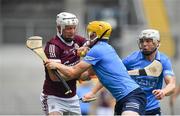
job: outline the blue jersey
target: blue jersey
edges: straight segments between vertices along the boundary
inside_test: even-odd
[[[147,100],[146,111],[154,109],[160,107],[159,101],[158,101],[152,93],[153,90],[156,89],[161,89],[162,87],[163,82],[163,78],[168,75],[173,75],[174,77],[173,69],[172,71],[171,63],[169,59],[166,55],[163,54],[158,51],[155,57],[156,60],[160,61],[163,67],[163,70],[160,76],[159,77],[145,76],[132,76],[132,77],[141,87],[145,92],[147,97]],[[125,58],[123,60],[124,65],[126,66],[127,70],[139,69],[143,68],[153,62],[151,61],[146,60],[143,54],[139,51],[136,51],[134,52]]]
[[[139,87],[139,85],[129,76],[127,71],[122,61],[119,57],[115,51],[107,42],[103,41],[100,41],[92,47],[88,52],[84,58],[83,60],[88,63],[92,65],[93,69],[98,77],[99,80],[102,84],[105,87],[110,91],[114,98],[118,101],[127,95],[132,91]]]

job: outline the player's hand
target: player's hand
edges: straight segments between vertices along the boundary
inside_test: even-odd
[[[47,62],[46,60],[45,66],[48,67],[46,68],[51,70],[52,69],[57,69],[58,65],[59,64],[53,61],[48,60]]]
[[[88,47],[81,47],[77,49],[77,55],[81,57],[84,57],[85,56],[89,49]]]
[[[165,95],[164,91],[160,89],[155,89],[157,90],[153,90],[152,92],[158,100],[160,100],[164,98],[165,96]]]
[[[90,92],[86,93],[83,97],[83,99],[90,99],[95,98],[95,94],[91,93],[93,92]]]

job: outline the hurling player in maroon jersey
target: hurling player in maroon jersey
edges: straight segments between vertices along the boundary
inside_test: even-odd
[[[79,62],[80,58],[76,53],[77,49],[82,46],[85,42],[86,41],[83,37],[76,35],[76,29],[78,24],[78,20],[74,14],[65,12],[63,12],[59,14],[58,13],[56,21],[57,25],[57,35],[51,39],[46,43],[45,52],[47,56],[49,59],[69,66],[77,64]],[[72,91],[72,93],[66,95],[65,92],[66,89],[63,85],[49,69],[48,71],[46,67],[45,69],[45,79],[41,96],[41,100],[43,109],[44,110],[46,115],[81,115],[81,113],[78,96],[76,94],[76,83],[77,79],[75,79],[67,81],[67,83]]]

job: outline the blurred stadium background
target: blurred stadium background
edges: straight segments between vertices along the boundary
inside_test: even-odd
[[[179,30],[180,24],[180,0],[0,0],[0,94],[0,115],[40,115],[42,114],[39,96],[41,91],[44,78],[43,66],[41,60],[37,57],[29,50],[25,46],[26,39],[31,36],[36,35],[42,36],[44,38],[43,43],[56,34],[56,27],[55,18],[58,13],[64,11],[71,12],[77,15],[80,21],[78,28],[78,33],[86,37],[85,27],[88,22],[94,20],[105,20],[112,24],[113,28],[113,34],[110,41],[117,51],[120,56],[124,57],[134,50],[138,49],[136,42],[139,33],[142,29],[149,28],[155,28],[160,30],[161,36],[161,51],[169,55],[172,61],[175,74],[177,78],[177,84],[180,84],[180,77],[179,79],[180,71],[178,71],[180,64],[180,50],[179,46],[180,42],[180,34]],[[167,97],[161,101],[162,108],[162,112],[165,116],[171,114],[169,103],[169,97]],[[174,107],[175,114],[180,114],[180,106],[177,104],[180,103],[180,97],[179,97]],[[92,114],[96,114],[95,108],[92,108]]]

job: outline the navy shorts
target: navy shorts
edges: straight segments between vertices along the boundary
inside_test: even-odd
[[[161,114],[161,109],[160,108],[156,108],[156,109],[149,110],[145,112],[145,115],[153,115],[160,116]]]
[[[123,113],[121,112],[128,111],[132,111],[136,112],[141,115],[144,115],[145,114],[146,100],[146,96],[143,90],[139,88],[135,89],[135,90],[131,92],[126,96],[122,99],[117,102],[116,103],[115,108],[115,112],[114,110],[115,115],[120,115]]]

